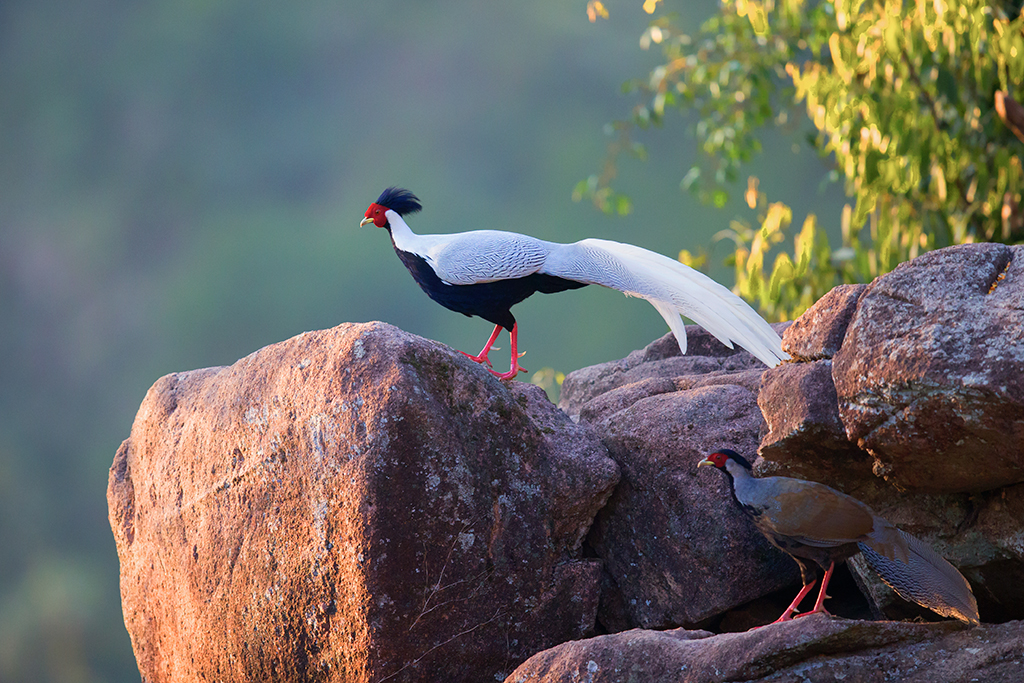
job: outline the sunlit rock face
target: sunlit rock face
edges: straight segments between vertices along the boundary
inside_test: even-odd
[[[600,562],[581,557],[582,539],[618,479],[618,468],[592,430],[574,424],[531,385],[501,383],[453,350],[375,322],[310,333],[264,348],[228,367],[168,375],[151,388],[111,469],[107,500],[120,559],[123,611],[144,681],[495,680],[539,649],[592,634],[598,601]]]
[[[935,251],[903,264],[871,284],[862,295],[832,366],[840,415],[849,438],[873,455],[876,472],[903,488],[935,492],[978,492],[1024,482],[1024,341],[1024,246],[1010,247],[998,244],[960,245]]]

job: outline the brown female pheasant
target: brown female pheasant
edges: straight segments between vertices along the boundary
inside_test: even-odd
[[[828,584],[836,563],[860,552],[880,578],[898,594],[943,616],[954,617],[972,624],[979,624],[978,606],[968,583],[955,568],[921,541],[900,530],[876,514],[865,504],[824,484],[785,477],[753,477],[749,462],[731,449],[721,449],[699,462],[698,466],[714,466],[728,476],[735,500],[771,543],[793,557],[800,567],[803,585],[797,596],[776,622],[789,620],[816,582],[816,573],[806,560],[820,566],[825,572],[814,608],[805,614],[828,613],[823,605]]]

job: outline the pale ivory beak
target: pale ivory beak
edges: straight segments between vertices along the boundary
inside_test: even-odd
[[[369,223],[373,223],[373,219],[369,217],[365,217],[361,220],[360,225],[360,227],[364,226]]]

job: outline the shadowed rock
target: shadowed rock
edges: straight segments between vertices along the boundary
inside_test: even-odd
[[[604,563],[602,598],[598,621],[604,629],[613,631],[637,627],[668,627],[699,624],[730,608],[799,582],[796,567],[784,554],[770,546],[734,505],[727,487],[718,481],[700,481],[695,475],[697,461],[713,449],[727,446],[753,454],[764,422],[755,400],[764,366],[745,351],[727,349],[704,330],[688,326],[688,352],[683,356],[670,333],[624,359],[572,372],[563,384],[560,406],[583,421],[591,423],[619,465],[623,476],[607,506],[599,514],[587,543]],[[714,581],[726,566],[736,581]]]
[[[797,566],[785,555],[768,544],[733,501],[727,482],[695,476],[698,460],[719,447],[754,450],[762,418],[753,393],[736,385],[717,385],[647,397],[594,425],[622,470],[622,478],[607,506],[599,513],[588,541],[606,566],[599,621],[608,631],[634,627],[657,628],[697,624],[730,608],[797,582]]]
[[[635,630],[564,644],[531,657],[508,677],[504,683],[625,683],[635,681],[650,683],[715,683],[729,681],[837,681],[927,683],[977,680],[989,683],[1018,683],[1024,663],[1024,625],[1020,622],[964,630],[954,622],[930,624],[855,621],[813,616],[742,633],[713,635],[705,631],[653,631]]]

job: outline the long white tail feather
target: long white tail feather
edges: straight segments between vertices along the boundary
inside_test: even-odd
[[[653,300],[649,300],[654,307],[664,319],[677,340],[682,354],[686,354],[687,340],[685,326],[681,318],[673,307],[659,301]],[[726,342],[731,347],[731,343]]]
[[[778,336],[756,312],[728,289],[699,272],[665,256],[635,246],[600,240],[586,240],[589,246],[609,250],[635,272],[643,273],[668,289],[671,303],[676,309],[675,315],[685,315],[704,327],[726,345],[731,347],[734,340],[768,365],[777,364],[779,359],[777,352],[781,352],[781,341]]]
[[[725,287],[703,274],[675,260],[636,246],[600,239],[587,239],[573,244],[559,245],[549,254],[540,272],[591,284],[597,284],[648,300],[663,317],[676,337],[682,352],[686,351],[686,333],[680,317],[685,315],[732,349],[734,341],[771,368],[789,357],[782,349],[780,337],[749,305]]]

